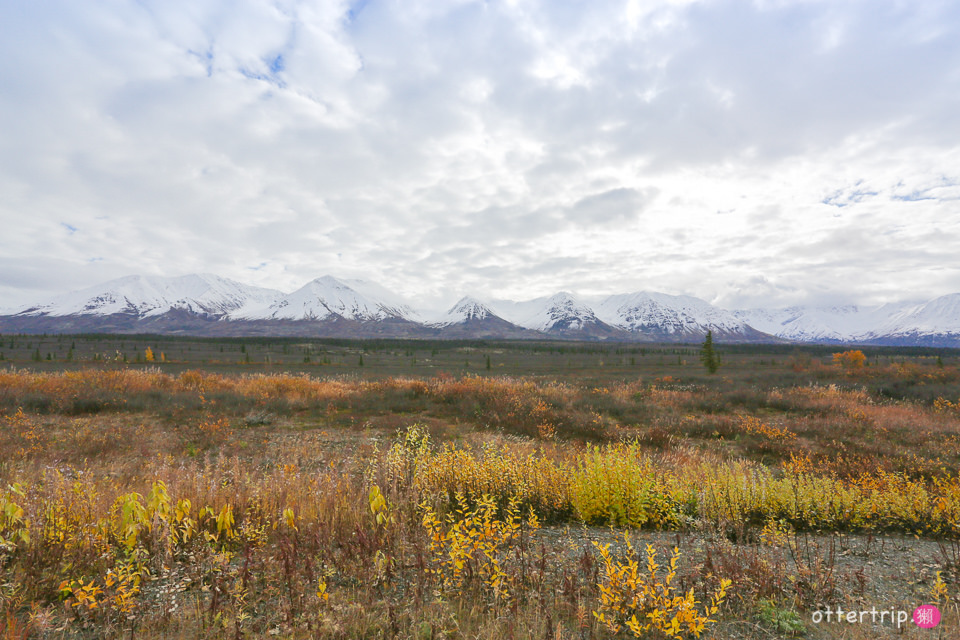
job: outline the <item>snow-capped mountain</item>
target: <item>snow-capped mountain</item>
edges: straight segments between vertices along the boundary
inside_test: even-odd
[[[905,345],[934,345],[949,346],[960,345],[960,294],[949,294],[924,303],[892,303],[874,306],[797,307],[770,310],[756,309],[735,312],[737,316],[759,330],[790,340],[805,342],[850,343]]]
[[[501,338],[555,338],[593,340],[696,342],[711,330],[718,341],[747,342],[797,341],[802,342],[945,346],[960,347],[960,294],[947,295],[925,302],[910,302],[872,306],[817,306],[727,311],[694,297],[643,291],[602,297],[579,298],[567,292],[520,302],[500,300],[486,302],[466,296],[442,314],[419,312],[397,294],[375,283],[323,276],[290,293],[250,286],[206,273],[178,277],[128,276],[0,314],[0,333],[58,333],[101,332],[181,333],[195,335],[290,335],[342,337]]]
[[[863,320],[860,315],[861,309],[854,306],[828,307],[815,307],[807,308],[794,306],[780,309],[752,309],[735,311],[734,315],[751,326],[761,331],[787,339],[803,342],[843,342],[862,332]]]
[[[490,308],[478,300],[472,297],[467,296],[462,298],[452,307],[440,317],[435,319],[431,324],[442,327],[446,326],[474,321],[479,321],[498,317]]]
[[[543,337],[536,332],[529,330],[508,321],[497,314],[486,304],[472,297],[467,296],[461,299],[447,311],[429,322],[428,326],[439,330],[439,337],[458,338],[479,338],[518,339]]]
[[[374,283],[323,276],[290,293],[252,287],[211,275],[192,275],[175,278],[132,276],[73,293],[22,310],[18,315],[0,316],[0,331],[76,332],[81,331],[188,333],[199,335],[304,335],[346,337],[377,336],[389,337],[524,338],[556,337],[565,339],[671,341],[700,339],[711,328],[720,340],[754,340],[758,334],[744,329],[726,313],[699,299],[646,293],[612,296],[592,305],[566,292],[522,302],[500,300],[488,303],[467,296],[439,317],[416,311],[396,294]]]
[[[780,309],[754,309],[738,311],[734,314],[756,329],[789,340],[800,342],[918,344],[928,343],[931,336],[938,339],[952,335],[960,336],[960,295],[955,294],[924,303],[894,303],[872,306],[843,305],[826,307],[812,306],[797,306]]]
[[[939,297],[924,304],[899,307],[895,313],[890,313],[883,323],[871,331],[870,336],[873,340],[917,344],[927,344],[933,339],[943,339],[948,338],[954,341],[960,341],[960,294],[951,294]]]
[[[709,330],[714,332],[715,337],[726,339],[755,340],[762,337],[746,323],[733,314],[694,297],[651,292],[635,292],[637,293],[612,295],[600,300],[596,307],[598,317],[610,325],[630,332],[668,340],[688,340],[702,337]]]
[[[607,331],[611,329],[599,320],[593,310],[566,292],[560,292],[551,296],[523,302],[501,301],[494,302],[494,307],[501,317],[519,326],[550,334],[568,334],[587,331],[597,328]]]
[[[422,311],[414,308],[404,298],[393,291],[373,282],[357,279],[341,279],[341,283],[348,286],[367,298],[373,300],[384,307],[399,312],[400,317],[413,322],[424,322],[425,318]]]
[[[62,295],[42,303],[21,308],[15,315],[28,316],[107,316],[119,314],[143,318],[154,317],[177,310],[203,316],[221,317],[234,313],[242,313],[248,308],[269,305],[284,294],[279,291],[255,287],[209,274],[193,274],[180,277],[128,276],[78,291]]]
[[[330,319],[335,317],[362,322],[375,322],[390,319],[413,320],[419,317],[409,307],[377,298],[376,286],[367,286],[362,282],[354,281],[354,287],[331,276],[324,276],[312,281],[290,294],[279,298],[264,308],[247,310],[243,313],[230,314],[230,320],[294,320],[313,321]],[[365,288],[369,295],[362,294],[357,288]]]

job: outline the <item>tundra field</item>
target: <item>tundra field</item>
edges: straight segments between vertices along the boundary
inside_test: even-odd
[[[960,630],[960,353],[933,349],[717,345],[722,366],[710,376],[699,360],[699,345],[571,343],[194,339],[147,336],[0,336],[0,638],[17,638],[519,638],[532,640],[626,638],[959,638]]]

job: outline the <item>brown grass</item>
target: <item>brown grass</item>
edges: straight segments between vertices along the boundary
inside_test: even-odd
[[[955,542],[960,531],[960,495],[955,472],[960,451],[960,412],[948,406],[888,400],[862,389],[823,385],[744,390],[731,383],[708,389],[674,379],[645,382],[634,380],[601,387],[506,377],[390,378],[374,381],[282,375],[232,376],[190,371],[174,376],[154,370],[86,370],[67,373],[0,372],[0,486],[8,511],[0,530],[0,611],[4,637],[203,637],[608,638],[594,618],[601,581],[591,540],[616,539],[616,533],[582,528],[581,520],[676,530],[683,539],[679,581],[703,602],[721,577],[734,581],[712,637],[769,637],[780,612],[808,618],[824,602],[870,601],[870,586],[883,577],[842,565],[843,549],[823,531],[897,532],[938,537],[943,550],[899,596],[905,605],[924,595],[936,570],[949,577],[946,630],[958,628]],[[483,587],[466,581],[456,590],[441,579],[422,514],[428,506],[445,519],[458,491],[473,505],[486,493],[503,508],[512,497],[553,526],[504,549],[500,564],[509,575],[510,598],[485,600]],[[113,577],[142,565],[140,590],[125,593]],[[371,508],[373,486],[383,491],[385,506]],[[185,518],[193,522],[195,534],[176,534]],[[95,585],[102,593],[87,601],[83,585]],[[169,497],[166,508],[156,496],[161,482]],[[190,501],[179,521],[174,507]],[[660,537],[661,556],[673,545]],[[405,430],[420,423],[419,439]]]

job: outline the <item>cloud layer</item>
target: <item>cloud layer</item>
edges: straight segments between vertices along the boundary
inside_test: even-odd
[[[873,302],[960,292],[960,22],[960,6],[950,2],[640,2],[458,1],[260,2],[109,0],[97,3],[5,3],[0,10],[0,260],[0,308],[130,273],[173,275],[204,271],[288,291],[323,273],[366,278],[440,305],[468,292],[487,297],[534,297],[565,288],[593,294],[643,289],[690,293],[727,306],[755,306],[838,299]]]

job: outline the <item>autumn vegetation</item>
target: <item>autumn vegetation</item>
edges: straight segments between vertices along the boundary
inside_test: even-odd
[[[665,375],[657,362],[632,375],[627,364],[602,376],[518,375],[486,369],[485,357],[472,356],[486,372],[373,376],[378,354],[367,351],[366,377],[299,372],[190,369],[147,346],[141,368],[118,360],[50,370],[13,365],[0,371],[0,621],[3,638],[141,637],[146,638],[560,638],[827,637],[870,638],[896,629],[814,628],[809,613],[828,603],[866,602],[884,572],[845,565],[839,556],[879,539],[936,550],[896,591],[902,606],[939,603],[948,635],[958,628],[960,564],[960,374],[954,364],[924,356],[873,361],[861,351],[781,355],[773,365],[731,349],[717,375],[705,374],[696,352]],[[765,366],[777,375],[756,375]]]

